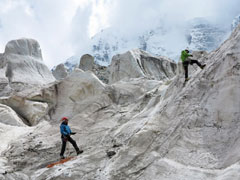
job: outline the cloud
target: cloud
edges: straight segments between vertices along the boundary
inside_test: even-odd
[[[129,32],[138,32],[143,31],[159,23],[159,20],[167,26],[171,26],[180,25],[184,22],[191,19],[198,17],[204,17],[212,19],[217,23],[230,24],[233,17],[240,13],[240,0],[231,0],[227,1],[223,0],[193,0],[195,1],[187,0],[130,0],[114,0],[109,16],[109,19],[111,26],[124,29]]]
[[[4,51],[4,48],[7,42],[13,39],[17,39],[23,37],[36,39],[40,44],[43,54],[44,62],[50,67],[59,63],[69,57],[73,55],[73,43],[71,38],[72,28],[72,20],[76,13],[79,7],[84,7],[89,3],[85,0],[78,1],[60,0],[43,0],[39,1],[31,0],[0,0],[0,20],[1,24],[0,31],[0,47],[1,51]]]
[[[212,21],[226,26],[227,25],[232,21],[234,17],[240,14],[240,1],[238,0],[227,0],[229,1],[221,0],[213,0],[215,1],[210,1],[212,6],[211,11],[213,12],[212,18],[211,16]]]
[[[90,41],[90,18],[92,14],[92,4],[89,4],[83,8],[79,7],[76,12],[72,20],[71,25],[71,33],[70,31],[71,37],[71,42],[74,52],[77,53],[81,54],[82,53],[90,53],[89,45]]]

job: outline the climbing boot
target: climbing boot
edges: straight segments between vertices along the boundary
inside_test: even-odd
[[[78,156],[79,154],[83,153],[83,150],[78,150],[77,153]]]
[[[205,64],[201,66],[201,69],[205,69],[203,68],[207,65]]]
[[[60,155],[60,159],[64,159],[66,158],[62,155]]]

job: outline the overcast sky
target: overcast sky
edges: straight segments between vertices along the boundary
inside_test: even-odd
[[[197,17],[206,17],[213,22],[224,25],[229,25],[234,17],[240,13],[240,0],[0,0],[0,53],[4,52],[5,45],[8,41],[24,37],[36,39],[40,44],[42,50],[44,61],[50,68],[56,65],[75,54],[83,54],[87,52],[86,48],[89,42],[90,37],[105,28],[109,27],[113,27],[131,36],[137,33],[141,33],[162,21],[166,27],[172,27],[182,23],[187,20]]]

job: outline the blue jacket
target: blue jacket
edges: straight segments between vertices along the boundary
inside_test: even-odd
[[[63,123],[60,125],[60,131],[62,135],[66,136],[71,134],[71,130],[69,126]]]

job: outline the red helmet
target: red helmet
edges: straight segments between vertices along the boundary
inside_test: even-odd
[[[68,120],[68,118],[67,117],[63,117],[62,116],[61,121]]]

